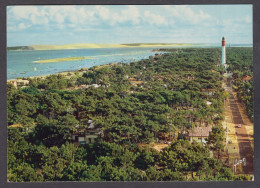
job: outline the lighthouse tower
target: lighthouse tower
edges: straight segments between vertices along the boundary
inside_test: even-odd
[[[222,37],[222,64],[226,69],[226,54],[225,43],[225,39],[226,38]]]

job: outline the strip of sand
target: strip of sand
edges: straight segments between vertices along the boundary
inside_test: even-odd
[[[87,59],[93,59],[89,57],[67,57],[65,58],[59,58],[53,59],[39,60],[33,62],[36,63],[53,63],[57,62],[70,61],[82,60]]]
[[[98,48],[125,48],[138,47],[142,48],[149,47],[153,47],[157,48],[162,47],[179,47],[188,46],[197,45],[199,44],[172,43],[139,43],[119,44],[98,44],[84,43],[82,44],[76,44],[56,45],[36,45],[17,47],[10,47],[7,49],[12,50],[20,51],[23,50],[58,50],[75,49],[79,49]]]

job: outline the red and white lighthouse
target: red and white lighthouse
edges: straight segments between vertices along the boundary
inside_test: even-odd
[[[226,38],[222,37],[222,64],[225,68],[226,66],[226,54],[225,43],[225,39]]]

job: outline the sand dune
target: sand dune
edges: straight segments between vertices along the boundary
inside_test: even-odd
[[[120,44],[97,44],[85,43],[83,44],[76,44],[58,45],[40,45],[24,46],[20,48],[18,47],[10,47],[9,50],[53,50],[72,49],[78,49],[97,48],[120,48],[139,47],[170,47],[187,46],[194,45],[192,44],[174,43],[138,43]]]

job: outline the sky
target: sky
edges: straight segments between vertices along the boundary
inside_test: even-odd
[[[67,5],[59,5],[55,6],[7,6],[7,46],[46,45],[56,45],[86,43],[109,44],[134,43],[220,43],[222,36],[225,36],[227,43],[238,44],[252,44],[253,40],[252,5],[105,5],[98,6],[94,5],[79,5],[75,6]]]

